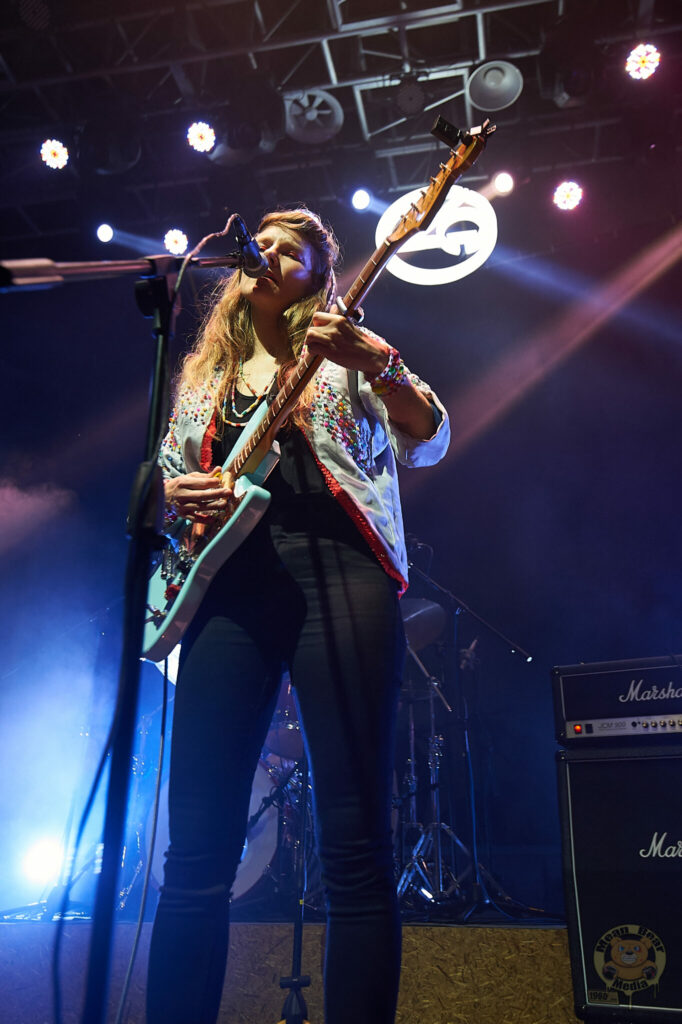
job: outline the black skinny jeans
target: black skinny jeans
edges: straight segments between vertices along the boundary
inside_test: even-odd
[[[147,1002],[148,1024],[212,1024],[217,1019],[227,958],[230,894],[244,842],[252,781],[275,704],[283,662],[289,666],[298,701],[312,776],[317,841],[326,896],[328,921],[325,973],[325,1024],[393,1024],[400,972],[400,923],[393,873],[390,817],[395,711],[404,655],[404,637],[395,584],[362,545],[290,534],[274,548],[262,523],[215,578],[185,639],[176,691],[169,791],[170,845],[151,944]]]

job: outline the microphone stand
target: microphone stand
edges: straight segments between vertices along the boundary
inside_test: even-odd
[[[301,973],[302,965],[303,931],[305,908],[306,868],[306,839],[308,796],[308,765],[307,756],[304,752],[300,761],[301,779],[300,821],[295,866],[295,876],[297,900],[294,922],[291,975],[280,977],[279,984],[281,990],[288,990],[282,1009],[279,1024],[308,1024],[308,1009],[302,989],[310,985],[310,976]]]
[[[126,529],[130,540],[125,572],[123,634],[117,701],[110,736],[110,767],[104,823],[102,866],[96,892],[82,1020],[83,1024],[104,1024],[109,980],[113,917],[121,859],[140,672],[149,570],[152,551],[159,547],[163,516],[163,480],[156,458],[168,422],[169,386],[168,348],[175,321],[176,279],[184,264],[201,268],[242,266],[243,258],[239,252],[222,257],[182,258],[165,254],[129,260],[56,263],[47,259],[25,259],[0,262],[0,292],[50,288],[70,280],[90,280],[133,274],[143,275],[135,286],[136,301],[143,316],[154,320],[152,331],[156,344],[143,462],[138,467],[131,491]],[[69,891],[64,893],[61,918],[65,910]],[[57,1000],[56,1013],[59,1024],[60,1009]]]

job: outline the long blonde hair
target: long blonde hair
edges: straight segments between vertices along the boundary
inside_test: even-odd
[[[209,296],[209,304],[192,349],[183,360],[177,386],[197,387],[210,381],[216,373],[223,372],[216,398],[217,405],[221,407],[228,390],[237,376],[240,358],[246,362],[254,352],[254,334],[250,302],[240,292],[241,271],[237,270],[226,282],[222,280]],[[314,292],[288,307],[281,316],[290,341],[293,362],[298,358],[314,313],[319,310],[329,310],[336,296],[335,268],[339,255],[339,245],[330,227],[325,226],[319,217],[305,207],[295,209],[277,210],[264,216],[258,228],[259,232],[270,226],[276,226],[295,233],[311,246],[313,256]],[[305,395],[300,405],[306,406]],[[286,372],[286,365],[280,372]]]

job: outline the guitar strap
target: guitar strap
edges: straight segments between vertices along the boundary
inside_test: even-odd
[[[356,369],[350,369],[347,371],[348,375],[349,393],[352,407],[357,408],[359,407],[359,395],[358,372]]]

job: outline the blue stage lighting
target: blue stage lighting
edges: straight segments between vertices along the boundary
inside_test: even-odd
[[[27,852],[23,860],[23,872],[32,881],[39,884],[46,884],[57,881],[61,868],[64,856],[64,852],[61,842],[53,837],[45,837],[35,843]]]
[[[103,223],[98,226],[96,234],[98,239],[103,243],[107,243],[112,240],[114,233],[113,229],[108,223]]]

